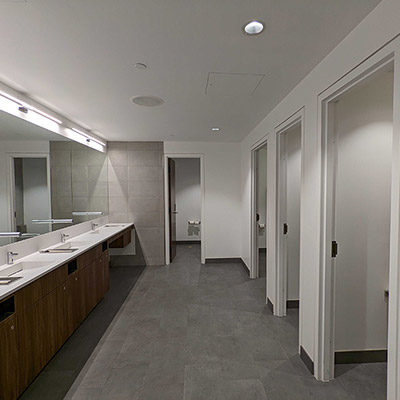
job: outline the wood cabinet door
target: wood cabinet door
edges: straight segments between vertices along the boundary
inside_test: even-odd
[[[44,348],[45,342],[43,336],[45,328],[45,321],[46,317],[43,313],[43,302],[41,300],[26,308],[25,308],[24,312],[18,314],[19,351],[19,360],[20,372],[19,376],[20,392],[26,389],[36,376],[46,364],[47,353]]]
[[[98,262],[94,261],[85,268],[84,278],[85,280],[85,296],[86,314],[90,313],[96,305],[98,301],[97,289],[96,285],[97,273],[97,263]]]
[[[68,327],[69,335],[73,333],[83,320],[86,315],[86,309],[85,288],[85,279],[86,269],[74,273],[69,276],[67,282],[67,290],[68,304],[67,308],[68,318]]]
[[[66,292],[66,283],[65,283],[43,298],[42,303],[42,311],[45,318],[42,330],[43,344],[43,348],[45,355],[46,364],[60,348],[66,340],[68,332],[68,325],[66,315],[66,301],[67,297]]]
[[[103,264],[103,269],[104,273],[103,280],[103,296],[109,291],[110,283],[109,272],[110,274],[109,259],[108,252],[107,252],[102,255],[103,260],[102,262]]]
[[[19,393],[19,386],[18,377],[19,373],[18,346],[18,338],[17,319],[15,315],[13,315],[0,323],[0,400],[13,400],[17,398]]]
[[[98,303],[104,296],[105,292],[105,263],[104,256],[101,256],[97,261],[97,274],[96,279],[97,295],[97,299]]]

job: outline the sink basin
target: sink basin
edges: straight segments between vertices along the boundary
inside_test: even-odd
[[[91,243],[86,242],[82,242],[76,241],[78,242],[69,242],[67,243],[71,245],[71,247],[76,248],[83,247],[88,245]]]
[[[21,277],[14,277],[4,276],[6,277],[0,276],[0,285],[7,285],[11,283],[16,281],[17,280],[23,278]]]
[[[76,247],[72,247],[71,243],[64,243],[54,248],[43,250],[39,251],[42,253],[71,253],[79,249]]]
[[[107,224],[103,227],[122,227],[126,225],[123,224]]]
[[[38,268],[42,268],[46,267],[50,264],[47,260],[47,262],[37,261],[28,261],[24,262],[20,262],[15,264],[13,264],[0,270],[0,276],[10,276],[14,274],[19,272]]]

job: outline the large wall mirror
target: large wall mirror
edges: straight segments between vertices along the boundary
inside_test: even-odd
[[[19,241],[108,214],[107,154],[70,140],[13,115],[0,111],[0,246]]]

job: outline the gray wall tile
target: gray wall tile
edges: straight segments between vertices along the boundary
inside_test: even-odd
[[[155,182],[159,181],[160,171],[161,168],[158,166],[128,166],[128,181],[147,181],[151,182],[151,181]]]
[[[163,154],[163,142],[108,142],[108,178],[109,192],[110,222],[134,222],[147,265],[164,265],[164,212],[163,189],[163,170],[162,166]]]

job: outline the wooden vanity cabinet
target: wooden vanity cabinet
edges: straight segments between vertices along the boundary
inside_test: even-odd
[[[18,339],[17,318],[15,313],[0,322],[0,400],[13,400],[17,398],[19,394],[19,369],[18,346]]]
[[[12,312],[3,312],[3,321],[0,316],[0,400],[14,400],[24,391],[75,330],[105,295],[109,288],[109,277],[108,244],[104,242],[73,260],[38,279],[12,295]],[[0,301],[0,313],[1,315],[1,304],[8,299]]]

